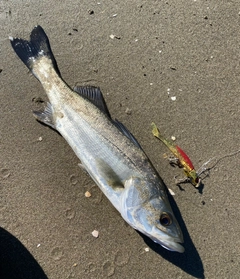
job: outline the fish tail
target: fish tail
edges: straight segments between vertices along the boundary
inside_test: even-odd
[[[34,71],[34,65],[35,67],[37,61],[43,57],[49,58],[48,59],[48,61],[58,74],[60,75],[55,58],[54,58],[50,45],[49,40],[47,36],[42,27],[38,25],[32,30],[29,41],[19,38],[17,38],[9,37],[12,46],[14,50],[19,57],[23,62],[36,77],[38,78],[37,74]]]

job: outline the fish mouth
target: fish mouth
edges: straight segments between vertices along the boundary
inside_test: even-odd
[[[158,243],[164,248],[170,251],[182,253],[186,250],[185,249],[179,242],[174,242],[174,241],[172,242],[164,242],[164,244],[162,243],[156,242]]]
[[[179,243],[183,243],[183,240],[178,238],[173,238],[165,239],[162,241],[158,239],[151,237],[152,240],[156,243],[160,245],[164,248],[170,251],[182,253],[185,251],[185,248]]]

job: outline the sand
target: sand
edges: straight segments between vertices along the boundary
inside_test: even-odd
[[[0,5],[0,93],[1,101],[0,142],[1,157],[0,166],[0,278],[45,278],[166,278],[239,278],[240,239],[239,234],[239,175],[240,153],[221,159],[204,181],[200,191],[189,184],[182,184],[182,191],[175,185],[174,176],[183,177],[182,170],[170,166],[162,154],[167,153],[167,148],[152,136],[150,125],[153,120],[167,138],[176,137],[176,142],[190,157],[197,169],[212,157],[220,158],[240,149],[239,130],[240,80],[239,49],[239,1],[176,1],[101,1],[33,1],[1,0]],[[136,137],[168,186],[176,194],[170,199],[173,209],[183,231],[186,251],[182,254],[168,251],[142,236],[126,224],[119,214],[87,175],[78,166],[79,161],[63,138],[51,129],[38,123],[32,116],[32,110],[40,107],[47,98],[40,84],[16,56],[9,43],[8,36],[28,37],[30,32],[37,23],[41,25],[48,35],[63,78],[70,85],[100,85],[112,116],[123,122]],[[92,235],[93,230],[98,232],[98,238]]]

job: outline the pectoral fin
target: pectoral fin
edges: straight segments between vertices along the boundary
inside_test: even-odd
[[[112,188],[124,188],[124,185],[120,178],[117,174],[111,167],[110,165],[106,163],[103,159],[97,158],[96,160],[96,164],[97,170],[100,176],[104,179],[106,184]]]

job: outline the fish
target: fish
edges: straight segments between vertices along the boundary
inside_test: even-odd
[[[181,148],[162,136],[159,130],[154,122],[151,123],[152,131],[153,135],[164,143],[168,148],[174,155],[175,156],[174,160],[179,167],[183,169],[184,173],[187,177],[187,180],[189,180],[196,188],[200,186],[201,182],[201,180],[198,173],[195,169],[192,162],[188,156]],[[182,180],[179,182],[183,182],[186,181],[186,180]]]
[[[68,143],[80,160],[83,167],[127,223],[133,228],[168,250],[183,253],[183,235],[169,202],[166,186],[136,139],[124,125],[116,119],[112,118],[108,109],[102,93],[99,87],[89,86],[77,86],[72,89],[62,78],[50,46],[49,40],[43,28],[38,25],[33,28],[29,40],[18,38],[9,37],[12,46],[17,55],[42,85],[48,97],[49,101],[44,109],[32,112],[36,119],[58,131]]]

